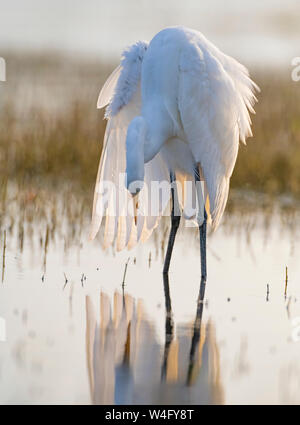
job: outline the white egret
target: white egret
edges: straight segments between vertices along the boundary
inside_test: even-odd
[[[144,241],[149,237],[166,207],[166,201],[160,203],[158,214],[153,215],[150,208],[151,198],[148,192],[131,184],[137,181],[142,181],[148,184],[154,181],[204,181],[205,192],[205,203],[202,198],[201,190],[196,190],[199,207],[197,218],[200,233],[202,300],[206,281],[206,225],[209,218],[213,227],[217,227],[224,211],[228,196],[229,183],[237,157],[239,140],[244,143],[247,136],[251,136],[251,123],[249,112],[254,113],[253,106],[256,100],[254,92],[260,88],[250,79],[247,69],[233,58],[224,54],[199,32],[183,27],[170,27],[159,32],[150,43],[138,42],[124,51],[121,63],[110,76],[101,91],[98,101],[98,108],[108,105],[106,111],[107,125],[97,179],[94,199],[91,238],[97,235],[103,216],[106,216],[103,240],[104,248],[116,241],[117,249],[130,248],[140,240]],[[189,218],[185,212],[185,197],[175,192],[177,186],[173,184],[168,201],[172,198],[171,229],[163,273],[168,274],[171,255],[181,216],[176,213],[178,202],[185,218]],[[137,217],[126,212],[122,202],[116,200],[115,189],[120,191],[129,204],[138,205]],[[114,184],[104,192],[100,188],[102,181],[109,181]]]

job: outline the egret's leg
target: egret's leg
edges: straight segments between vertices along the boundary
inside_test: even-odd
[[[202,193],[200,186],[198,186],[197,191],[198,205],[199,209],[201,208],[198,213],[198,218],[200,238],[200,245],[201,267],[201,280],[199,293],[197,303],[197,311],[195,320],[194,325],[194,330],[191,345],[189,360],[189,365],[187,377],[187,385],[190,385],[192,382],[193,371],[195,363],[195,354],[197,351],[201,337],[201,327],[203,311],[204,300],[206,283],[207,276],[206,259],[206,238],[207,216],[205,209],[205,205]],[[197,169],[195,169],[195,180],[196,184],[200,185],[200,177]],[[202,210],[204,214],[202,216]]]
[[[179,213],[178,197],[177,193],[176,184],[172,184],[175,183],[175,173],[170,173],[170,179],[172,186],[171,189],[172,200],[171,223],[171,229],[168,244],[167,251],[164,264],[163,273],[166,274],[169,272],[169,268],[173,249],[174,244],[176,235],[180,222],[181,217]]]
[[[207,216],[205,208],[205,204],[200,184],[200,179],[198,169],[195,169],[195,180],[197,187],[198,185],[197,192],[198,204],[199,208],[198,217],[199,228],[200,240],[200,245],[201,267],[201,282],[200,289],[199,298],[198,302],[203,303],[205,293],[205,289],[207,277],[206,253],[206,240],[207,220]],[[201,214],[203,210],[203,215]]]
[[[163,381],[166,377],[168,361],[169,353],[171,344],[173,340],[174,334],[174,330],[173,332],[174,327],[172,313],[171,299],[170,295],[169,282],[169,278],[167,273],[163,275],[164,284],[165,304],[165,342],[164,353],[161,371],[161,378]]]
[[[207,222],[207,215],[205,210],[204,212],[204,219],[203,223],[200,227],[199,225],[200,239],[200,244],[201,264],[201,287],[203,285],[204,286],[203,293],[203,297],[201,297],[201,288],[200,289],[200,297],[203,301],[204,296],[205,288],[207,278],[207,274],[206,253],[206,242]]]

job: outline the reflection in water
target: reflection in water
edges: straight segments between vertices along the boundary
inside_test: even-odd
[[[247,196],[246,202],[233,199],[239,194],[232,191],[228,210],[220,230],[210,236],[208,242],[209,282],[206,289],[205,324],[201,323],[203,303],[195,303],[199,289],[199,242],[197,229],[186,229],[179,235],[172,265],[171,295],[168,280],[164,282],[165,298],[162,291],[161,272],[169,220],[163,220],[149,243],[129,253],[100,252],[98,243],[88,245],[86,233],[90,219],[86,206],[89,202],[78,202],[80,198],[62,188],[60,194],[44,191],[36,196],[16,189],[0,192],[0,250],[3,281],[0,285],[0,314],[7,322],[7,342],[0,344],[0,402],[53,403],[152,403],[292,403],[300,401],[299,378],[299,349],[298,330],[295,324],[300,314],[299,300],[300,204],[258,202],[259,198]],[[126,276],[126,289],[130,295],[122,296],[118,291],[124,279],[124,268],[130,256]],[[290,272],[285,300],[286,266]],[[218,335],[216,346],[214,332],[216,327]],[[160,308],[165,303],[165,314]]]
[[[100,296],[100,322],[98,326],[93,303],[90,296],[86,296],[86,342],[87,360],[91,397],[94,404],[136,404],[147,403],[160,404],[193,403],[197,404],[218,403],[223,403],[223,391],[220,377],[219,354],[214,335],[214,326],[209,322],[205,327],[202,322],[202,302],[198,302],[195,322],[178,325],[175,336],[168,282],[165,280],[166,319],[165,326],[165,342],[162,348],[153,325],[147,317],[141,300],[136,301],[128,294],[122,296],[118,292],[114,293],[112,309],[109,297],[102,292]]]

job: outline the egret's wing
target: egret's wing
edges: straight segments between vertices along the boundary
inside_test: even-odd
[[[252,137],[251,120],[249,112],[256,114],[253,107],[257,100],[255,95],[255,91],[259,92],[260,90],[257,84],[250,79],[248,71],[244,66],[231,57],[224,55],[223,60],[223,66],[230,76],[233,82],[237,95],[237,103],[239,111],[238,118],[239,134],[239,138],[245,145],[247,137]]]
[[[139,42],[124,52],[123,57],[119,71],[115,70],[99,97],[99,105],[103,105],[107,99],[112,98],[106,110],[106,116],[108,120],[98,172],[94,197],[92,223],[90,235],[91,240],[95,237],[101,225],[102,219],[106,216],[103,239],[103,247],[106,248],[116,241],[116,247],[118,251],[126,247],[131,248],[140,240],[145,240],[150,236],[165,208],[167,201],[161,204],[157,214],[151,216],[151,192],[147,189],[153,179],[158,181],[168,180],[169,176],[168,168],[159,154],[145,165],[145,184],[138,196],[138,206],[132,204],[137,201],[127,190],[125,182],[126,158],[126,137],[128,125],[134,117],[140,115],[141,111],[140,76],[140,72],[143,55],[148,45],[143,42]],[[118,80],[114,79],[118,73]]]
[[[106,217],[104,230],[103,243],[103,247],[106,248],[113,243],[117,235],[120,243],[126,246],[130,238],[133,218],[127,219],[125,212],[125,202],[132,203],[131,195],[128,194],[125,185],[125,177],[120,173],[125,173],[126,167],[126,132],[131,119],[139,113],[140,107],[139,99],[141,95],[137,92],[135,98],[121,111],[116,115],[108,119],[97,177],[94,196],[92,223],[90,236],[92,240],[95,237],[100,227],[103,217]],[[123,198],[120,202],[119,191],[120,187]]]
[[[106,81],[101,90],[98,99],[97,104],[97,108],[101,109],[102,108],[109,104],[113,97],[116,87],[121,71],[121,65],[119,65],[111,74]]]
[[[250,77],[247,68],[233,58],[223,53],[214,45],[201,34],[199,32],[201,40],[201,45],[209,50],[214,57],[219,61],[224,69],[230,77],[235,88],[237,97],[235,101],[239,112],[239,119],[238,123],[239,127],[239,138],[245,145],[246,138],[252,136],[251,125],[251,118],[248,112],[255,113],[253,106],[257,101],[255,94],[255,91],[260,92],[260,88]]]
[[[250,119],[248,110],[254,98],[253,92],[254,84],[250,84],[250,80],[244,72],[244,68],[233,60],[231,61],[218,51],[216,55],[216,48],[212,49],[208,43],[203,43],[198,38],[196,43],[192,43],[181,53],[180,62],[179,93],[179,108],[184,129],[195,159],[200,162],[209,196],[210,211],[213,227],[217,227],[225,208],[228,196],[229,182],[235,163],[238,151],[239,138],[243,139],[250,134]]]

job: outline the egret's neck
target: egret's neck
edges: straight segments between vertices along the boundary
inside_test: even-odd
[[[127,189],[134,195],[140,191],[142,187],[144,179],[144,146],[146,138],[146,124],[144,118],[140,117],[135,117],[131,122],[129,126],[127,131],[126,144],[126,162],[127,184]]]

